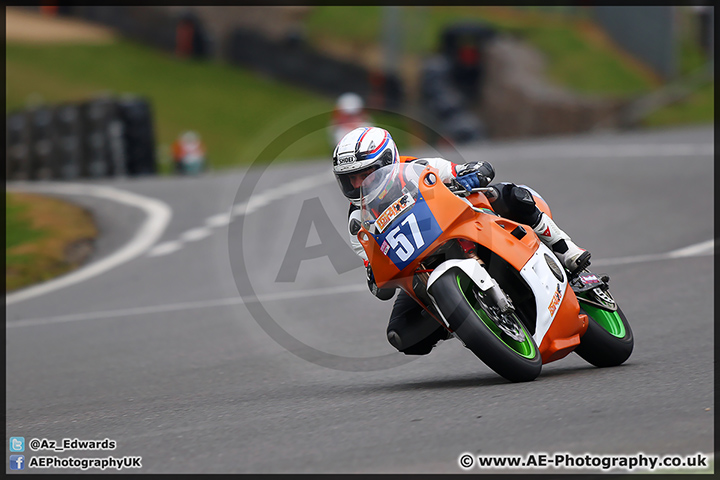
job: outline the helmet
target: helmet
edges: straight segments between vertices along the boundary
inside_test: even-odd
[[[363,107],[363,102],[362,98],[358,95],[352,92],[348,92],[343,94],[338,97],[336,105],[337,110],[345,114],[352,115],[359,114]]]
[[[199,141],[199,136],[196,132],[192,131],[185,131],[181,136],[182,141],[186,143],[195,143]]]
[[[333,154],[333,171],[343,194],[356,206],[360,207],[360,185],[363,178],[384,165],[396,164],[400,162],[397,148],[389,132],[381,128],[373,127],[361,127],[353,130],[343,137],[336,147]]]

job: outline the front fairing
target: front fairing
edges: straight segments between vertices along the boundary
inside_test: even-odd
[[[408,163],[383,167],[367,178],[362,187],[362,230],[357,234],[371,264],[377,285],[381,287],[407,287],[420,262],[448,238],[443,232],[462,217],[467,220],[475,217],[475,213],[469,204],[454,195],[439,182],[439,173],[437,169],[417,163]],[[438,199],[438,192],[443,190],[447,194]]]
[[[448,240],[463,239],[487,247],[520,271],[537,249],[539,241],[530,228],[496,215],[489,209],[490,205],[485,196],[480,193],[474,194],[466,200],[458,197],[438,180],[438,171],[431,167],[411,163],[383,167],[367,178],[363,184],[362,229],[357,235],[366,252],[379,287],[409,286],[408,278],[412,277],[420,262]],[[526,232],[521,238],[516,238],[522,229]],[[407,200],[398,202],[404,196]]]

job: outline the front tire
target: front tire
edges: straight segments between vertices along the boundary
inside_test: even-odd
[[[534,380],[541,372],[542,360],[535,342],[523,323],[513,314],[515,324],[522,333],[523,341],[513,340],[489,316],[494,315],[490,298],[459,268],[451,268],[430,286],[430,293],[435,300],[440,311],[462,343],[490,368],[503,377],[512,382],[521,382]]]
[[[581,313],[587,314],[589,322],[587,330],[580,340],[580,344],[574,351],[589,363],[597,367],[608,367],[620,365],[628,359],[634,347],[634,340],[632,331],[626,317],[619,307],[614,312],[581,302]]]

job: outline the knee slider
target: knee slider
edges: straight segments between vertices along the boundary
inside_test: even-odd
[[[387,333],[387,338],[390,344],[399,351],[403,350],[402,349],[402,343],[399,335],[393,330],[389,330]]]

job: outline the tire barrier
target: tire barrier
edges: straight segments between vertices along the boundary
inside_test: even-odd
[[[466,108],[470,101],[456,86],[452,81],[449,61],[443,56],[437,55],[426,60],[421,69],[420,96],[420,104],[425,122],[430,125],[447,139],[457,143],[464,143],[483,139],[487,137],[487,130],[482,120]],[[432,139],[436,141],[440,139]]]
[[[156,6],[121,6],[73,5],[67,6],[59,13],[99,23],[113,28],[128,38],[153,46],[182,57],[191,56],[195,58],[210,58],[214,52],[214,43],[206,28],[197,16],[190,11],[172,12]]]
[[[6,180],[69,180],[77,178],[98,178],[128,175],[132,176],[153,174],[157,173],[157,169],[151,107],[148,101],[141,97],[126,96],[118,99],[103,97],[77,103],[62,104],[54,106],[44,105],[8,114],[6,125]]]
[[[130,97],[122,99],[117,103],[118,115],[123,129],[120,137],[125,148],[127,174],[132,176],[139,175],[153,174],[157,172],[156,152],[153,131],[152,115],[149,102],[145,100]]]
[[[54,143],[53,111],[45,105],[36,109],[31,112],[30,163],[30,180],[46,180],[54,177],[54,163],[53,161],[55,141]]]
[[[28,112],[18,112],[13,114],[8,115],[6,120],[6,179],[30,180],[30,148],[31,144],[30,139],[30,122]]]
[[[450,63],[450,76],[454,85],[458,88],[467,99],[473,101],[482,101],[482,89],[486,68],[486,61],[483,47],[496,36],[496,31],[488,25],[478,22],[460,22],[447,27],[441,34],[441,53]]]
[[[462,22],[448,26],[441,34],[440,43],[440,53],[427,59],[422,66],[420,84],[420,102],[427,121],[446,137],[454,142],[461,143],[487,138],[487,130],[482,120],[468,109],[468,105],[479,104],[482,100],[482,89],[486,66],[484,46],[496,36],[495,29],[481,23],[471,22]]]
[[[82,159],[82,153],[80,111],[79,106],[74,104],[57,105],[55,112],[57,138],[56,163],[58,170],[58,178],[70,180],[79,177]]]
[[[236,28],[226,35],[208,28],[191,8],[180,11],[153,6],[111,6],[74,5],[63,7],[58,13],[103,24],[115,29],[124,36],[175,54],[179,57],[209,58],[216,56],[230,63],[253,69],[284,81],[331,96],[337,96],[348,91],[353,91],[370,100],[372,108],[398,109],[403,105],[405,89],[397,75],[368,69],[360,65],[328,56],[310,47],[298,31],[290,32],[282,40],[273,40],[254,30]],[[223,45],[222,49],[216,48],[216,42]]]
[[[371,71],[362,66],[327,56],[313,49],[297,36],[289,36],[283,40],[272,40],[258,32],[237,27],[230,35],[227,43],[226,60],[231,63],[256,70],[273,77],[331,96],[338,96],[351,90],[364,98],[377,99],[372,102],[372,108],[396,108],[403,103],[404,91],[398,77]]]

